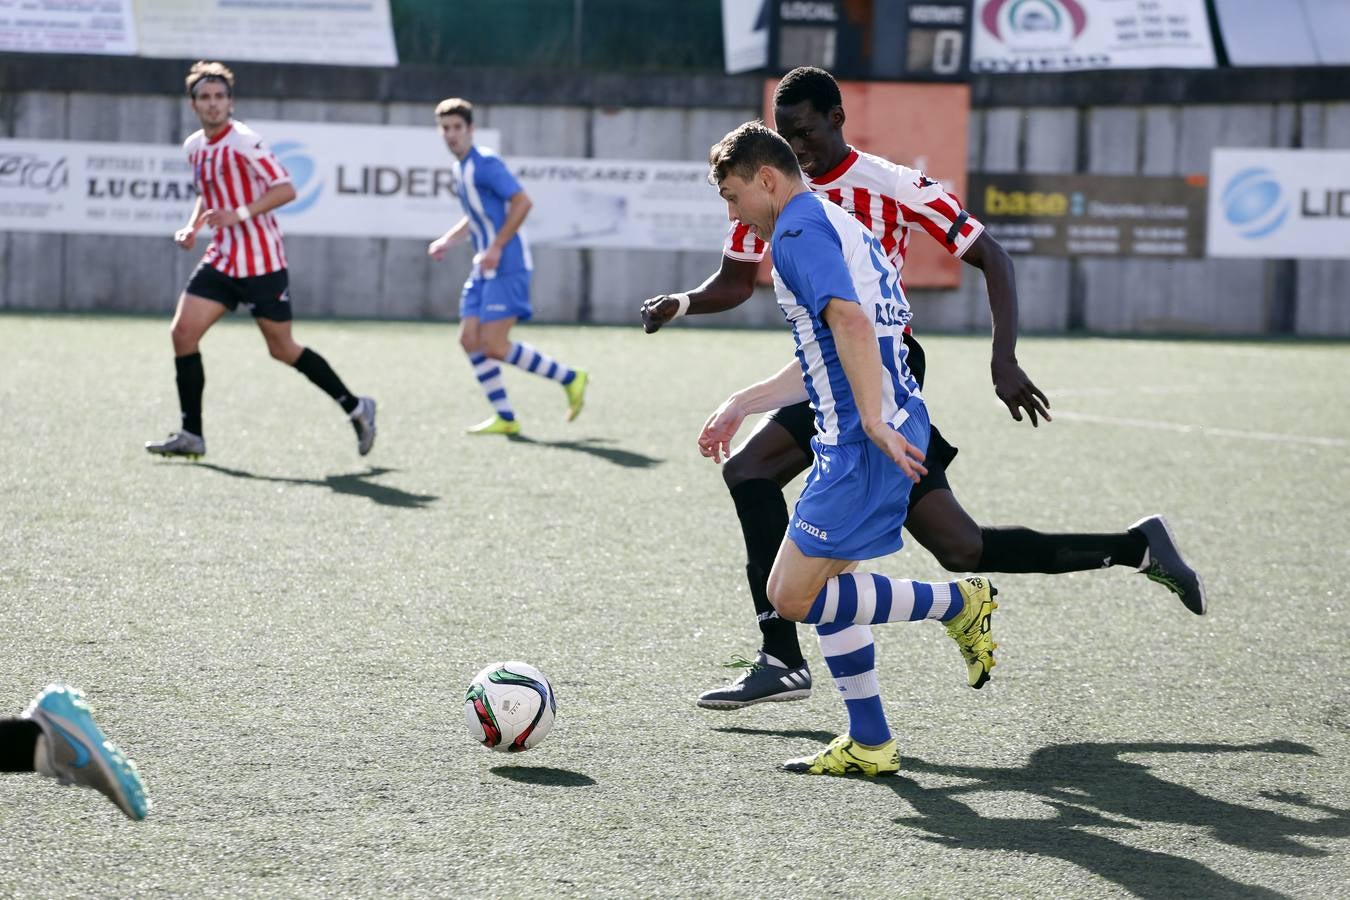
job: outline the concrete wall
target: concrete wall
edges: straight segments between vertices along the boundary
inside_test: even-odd
[[[1187,260],[1171,261],[1016,257],[1024,331],[1191,332],[1234,334],[1285,332],[1312,335],[1350,335],[1350,307],[1338,289],[1350,275],[1350,261]],[[1214,146],[1293,146],[1350,148],[1350,102],[1322,102],[1168,106],[1010,107],[973,110],[968,162],[971,171],[1169,175],[1207,172]],[[168,238],[0,233],[0,308],[169,312],[198,255],[179,252]],[[451,319],[470,262],[463,252],[438,265],[425,258],[426,240],[289,237],[295,303],[301,315]],[[478,123],[502,131],[505,154],[698,160],[721,134],[757,113],[752,107],[696,108],[489,105],[478,105]],[[533,298],[539,321],[636,322],[635,307],[645,296],[696,285],[719,264],[718,247],[704,252],[609,252],[537,248]],[[25,138],[177,142],[197,125],[182,98],[156,95],[21,91],[0,95],[0,135]],[[426,103],[245,99],[238,102],[239,117],[359,123],[425,124]],[[917,321],[925,330],[986,331],[989,317],[980,274],[967,269],[961,289],[912,292]],[[765,291],[756,300],[715,320],[720,324],[767,325],[780,320]]]

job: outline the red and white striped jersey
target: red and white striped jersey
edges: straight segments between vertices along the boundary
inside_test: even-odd
[[[223,132],[208,140],[200,129],[185,140],[184,147],[193,169],[194,183],[202,199],[204,209],[233,210],[254,200],[274,185],[290,182],[289,175],[257,133],[242,122],[232,120]],[[282,233],[274,215],[270,211],[229,227],[217,230],[203,258],[204,262],[226,275],[237,278],[259,276],[287,268]]]
[[[983,231],[984,226],[964,209],[959,198],[915,169],[895,164],[885,159],[850,148],[847,156],[835,169],[821,177],[807,179],[808,186],[843,208],[873,232],[897,270],[901,272],[911,228],[921,227],[958,259]],[[765,243],[753,234],[745,224],[734,220],[724,241],[723,253],[727,258],[758,263],[764,256]]]

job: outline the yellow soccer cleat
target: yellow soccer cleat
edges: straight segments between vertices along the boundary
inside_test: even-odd
[[[838,736],[821,752],[813,756],[791,759],[784,763],[783,768],[790,772],[817,775],[860,775],[871,777],[894,775],[899,771],[900,763],[897,741],[893,738],[877,748],[868,748],[853,741],[848,734]]]
[[[995,664],[993,652],[999,646],[992,641],[991,622],[992,611],[999,607],[993,598],[999,592],[986,578],[975,576],[965,578],[956,582],[964,601],[962,612],[944,624],[949,634],[956,642],[966,662],[968,669],[968,681],[971,687],[979,689],[988,681],[990,672]]]
[[[570,422],[576,419],[582,410],[589,378],[588,372],[584,369],[574,368],[575,376],[570,383],[563,385],[568,401],[568,410],[566,421]]]
[[[521,426],[518,420],[507,420],[498,415],[494,416],[466,429],[466,433],[472,435],[504,435],[511,436],[519,434],[521,430]]]

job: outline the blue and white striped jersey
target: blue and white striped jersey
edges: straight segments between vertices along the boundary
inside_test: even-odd
[[[817,437],[828,446],[867,439],[833,337],[824,318],[824,309],[834,299],[859,303],[874,323],[883,369],[881,417],[897,426],[905,420],[904,403],[920,391],[908,367],[904,330],[912,314],[899,282],[899,276],[876,237],[843,209],[820,195],[805,191],[788,202],[778,218],[771,241],[775,289],[781,311],[792,328],[807,392],[816,416]]]
[[[495,152],[474,146],[463,160],[455,160],[458,197],[470,221],[472,238],[476,253],[482,253],[489,247],[505,220],[510,198],[523,189],[502,159]],[[523,226],[503,249],[497,271],[501,274],[532,270],[532,258]]]

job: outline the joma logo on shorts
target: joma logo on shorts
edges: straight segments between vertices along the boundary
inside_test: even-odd
[[[828,541],[828,533],[821,529],[804,521],[799,519],[796,526],[800,529],[822,541]]]

